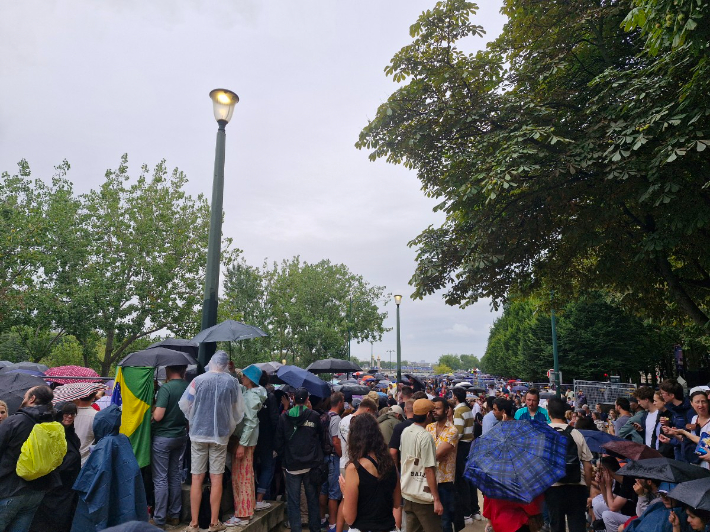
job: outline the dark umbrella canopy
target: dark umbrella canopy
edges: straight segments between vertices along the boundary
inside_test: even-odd
[[[309,365],[306,370],[316,374],[321,373],[351,373],[363,370],[358,365],[352,362],[340,359],[328,358],[329,359],[318,360]]]
[[[197,361],[191,356],[185,353],[162,347],[155,347],[132,353],[119,362],[118,366],[129,366],[152,367],[180,365],[196,365]]]
[[[528,388],[525,386],[514,386],[512,389],[513,392],[527,392]]]
[[[258,367],[264,372],[270,375],[275,374],[278,369],[283,366],[282,364],[274,361],[274,362],[259,363],[255,364]]]
[[[268,336],[262,329],[233,320],[226,320],[218,324],[203,330],[195,336],[192,340],[197,343],[226,341],[239,341],[241,340]]]
[[[625,467],[618,470],[617,474],[630,477],[650,479],[674,483],[679,483],[704,478],[710,477],[710,470],[705,469],[691,464],[667,458],[650,458],[628,463]]]
[[[29,369],[25,369],[9,367],[4,368],[0,369],[0,374],[5,374],[20,373],[35,376],[40,378],[45,377],[44,373],[40,371]]]
[[[656,450],[643,444],[625,440],[620,441],[612,441],[602,444],[602,448],[610,455],[636,461],[644,459],[657,458],[663,458],[662,454]]]
[[[520,420],[499,422],[484,435],[473,441],[463,476],[479,488],[485,496],[528,504],[565,475],[566,438],[545,424],[529,421]]]
[[[710,478],[704,478],[702,479],[685,482],[679,484],[667,494],[672,499],[677,500],[695,509],[701,510],[710,511]]]
[[[8,414],[11,415],[17,411],[21,404],[26,391],[36,386],[46,385],[45,381],[38,377],[21,373],[7,373],[5,374],[0,374],[0,399],[6,402],[8,406]]]
[[[306,389],[310,394],[323,399],[330,396],[330,387],[322,380],[313,374],[299,367],[290,365],[285,365],[278,369],[276,375],[284,382],[296,388],[302,387]]]
[[[147,348],[150,349],[160,347],[164,347],[172,350],[186,353],[195,358],[197,357],[199,348],[199,343],[189,339],[173,338],[167,338],[163,340],[152,344]]]
[[[42,364],[23,361],[24,362],[15,363],[5,366],[9,368],[21,369],[25,369],[43,372],[47,371],[49,369],[47,365]]]
[[[349,378],[351,379],[348,379],[340,381],[341,386],[342,385],[346,385],[350,384],[354,385],[358,385],[359,383],[357,379]]]
[[[426,387],[423,381],[419,378],[413,375],[409,374],[404,374],[403,377],[409,381],[407,382],[405,381],[406,384],[412,385],[415,392],[421,390],[425,390]]]

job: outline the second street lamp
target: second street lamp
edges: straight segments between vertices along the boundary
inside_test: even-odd
[[[213,102],[213,112],[218,124],[214,168],[213,186],[211,204],[211,212],[204,296],[201,325],[202,330],[216,325],[217,317],[219,278],[221,258],[221,235],[222,231],[225,148],[226,137],[225,128],[232,116],[235,105],[239,102],[239,98],[234,92],[224,89],[216,89],[210,92],[210,97]],[[216,348],[216,342],[200,343],[198,355],[198,361],[201,366],[205,367],[213,355]]]
[[[400,329],[400,307],[402,296],[400,295],[395,295],[394,297],[397,308],[397,343],[396,347],[397,353],[397,383],[401,382],[402,377],[401,372],[401,352]]]

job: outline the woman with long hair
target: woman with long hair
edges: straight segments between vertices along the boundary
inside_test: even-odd
[[[344,479],[341,475],[340,481],[343,498],[343,515],[351,530],[357,530],[375,532],[388,532],[401,525],[401,513],[397,511],[398,517],[396,521],[394,510],[401,506],[401,495],[399,477],[394,461],[390,455],[376,419],[371,415],[365,413],[352,417],[348,441],[348,454],[350,462],[346,466]]]

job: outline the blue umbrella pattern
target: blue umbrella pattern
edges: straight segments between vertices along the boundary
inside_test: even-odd
[[[484,495],[488,497],[528,504],[556,482],[565,476],[566,438],[545,424],[524,420],[499,422],[483,436],[476,439],[472,444],[464,473],[464,477],[479,488]]]
[[[312,373],[296,366],[289,365],[285,365],[277,369],[276,376],[285,383],[297,388],[301,387],[306,388],[310,395],[316,396],[322,399],[330,396],[331,391],[328,384]]]
[[[606,443],[613,441],[627,441],[622,438],[601,431],[589,430],[580,430],[579,432],[583,435],[591,452],[596,453],[604,453],[605,451],[601,446]]]

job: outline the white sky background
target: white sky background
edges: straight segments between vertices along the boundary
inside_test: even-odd
[[[0,13],[0,170],[14,172],[21,157],[29,160],[34,176],[49,180],[54,166],[66,158],[72,166],[69,176],[79,193],[100,186],[106,169],[118,166],[120,155],[127,151],[132,175],[137,176],[142,162],[152,167],[164,157],[170,169],[177,166],[189,176],[188,193],[211,195],[216,128],[208,92],[220,86],[235,91],[241,99],[227,128],[224,232],[254,265],[299,255],[309,263],[325,259],[344,264],[370,282],[405,296],[401,306],[403,359],[435,361],[443,353],[484,354],[489,327],[496,316],[485,301],[464,310],[446,306],[439,294],[414,302],[408,282],[415,268],[415,251],[406,244],[428,226],[444,219],[431,211],[435,201],[425,198],[414,173],[381,161],[370,163],[365,152],[353,148],[360,131],[397,86],[382,71],[396,51],[412,41],[407,30],[422,11],[434,5],[434,0],[361,0],[357,1],[255,0],[1,0]],[[505,19],[499,12],[502,0],[482,0],[474,21],[485,28],[488,36],[473,43],[478,49],[499,34]],[[394,302],[388,302],[386,326],[393,328],[374,349],[375,356],[389,357],[385,350],[396,348]],[[371,345],[353,343],[352,354],[367,360]]]

